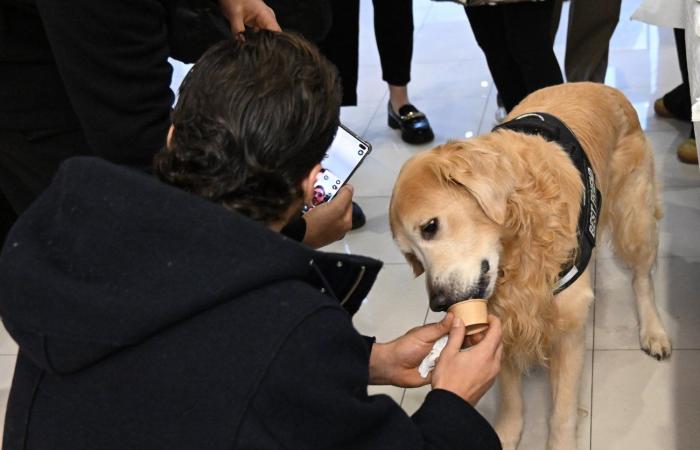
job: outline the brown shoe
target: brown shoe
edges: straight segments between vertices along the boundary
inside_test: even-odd
[[[687,164],[698,164],[698,156],[695,139],[686,139],[678,146],[677,151],[677,155],[680,161]]]
[[[654,111],[656,115],[661,117],[668,118],[673,118],[674,116],[666,107],[662,97],[657,99],[654,103]]]

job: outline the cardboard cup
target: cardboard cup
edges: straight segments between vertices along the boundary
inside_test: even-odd
[[[479,299],[471,299],[465,301],[459,302],[449,307],[448,311],[453,313],[456,317],[460,318],[465,325],[465,334],[470,335],[480,333],[488,328],[488,323],[487,300]]]

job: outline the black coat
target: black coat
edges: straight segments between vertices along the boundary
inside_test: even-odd
[[[369,290],[382,263],[365,257],[319,253],[232,212],[142,174],[91,157],[67,160],[52,184],[14,226],[0,255],[0,316],[20,348],[7,411],[3,449],[7,450],[184,449],[486,449],[501,448],[490,425],[468,404],[448,391],[433,390],[417,413],[410,417],[386,395],[367,396],[369,343],[353,329],[351,314]]]

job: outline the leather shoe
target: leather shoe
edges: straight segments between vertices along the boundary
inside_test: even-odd
[[[394,111],[390,101],[388,104],[388,126],[393,129],[401,129],[401,139],[407,143],[416,144],[421,144],[429,142],[434,139],[434,133],[425,114],[420,111],[411,104],[404,105],[399,109],[398,114]]]
[[[364,214],[362,210],[358,204],[352,201],[352,225],[351,229],[353,230],[357,229],[361,227],[366,223],[366,219]]]
[[[654,103],[654,111],[656,115],[662,117],[667,118],[671,118],[676,117],[667,109],[662,96],[661,98],[660,98],[656,99]]]
[[[681,143],[677,149],[677,155],[680,161],[687,164],[698,164],[698,155],[696,147],[696,143],[695,139],[690,138],[685,140]]]

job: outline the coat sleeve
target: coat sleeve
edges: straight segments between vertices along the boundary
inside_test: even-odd
[[[354,329],[347,314],[342,310],[328,307],[316,312],[305,320],[282,345],[263,380],[251,406],[253,414],[284,448],[303,449],[469,449],[488,450],[501,448],[498,438],[488,422],[472,407],[456,395],[444,390],[434,390],[428,396],[420,409],[410,418],[390,397],[383,395],[369,396],[367,392],[369,355],[366,343]]]
[[[35,0],[62,80],[90,147],[96,155],[120,164],[150,167],[153,155],[164,145],[170,121],[169,116],[174,97],[170,87],[172,69],[167,59],[169,54],[166,10],[160,0],[76,0],[68,3],[58,0]]]

